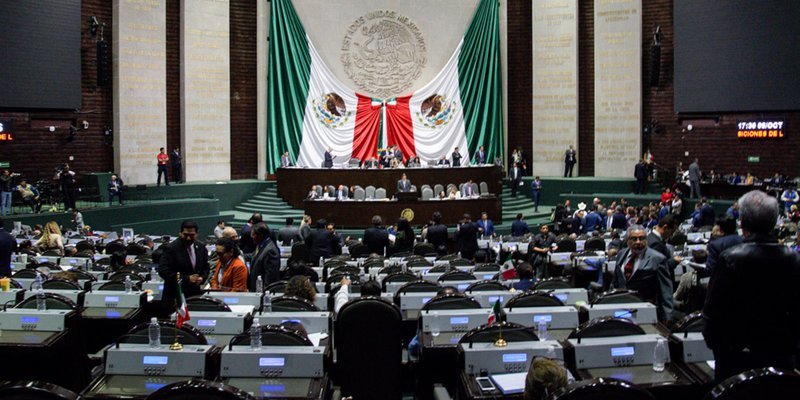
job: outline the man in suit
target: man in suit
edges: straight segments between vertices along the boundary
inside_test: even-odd
[[[478,151],[476,154],[476,161],[478,165],[482,165],[486,164],[486,153],[484,149],[484,146],[480,146]]]
[[[604,231],[606,232],[610,232],[614,230],[613,226],[613,221],[614,209],[608,208],[610,209],[607,209],[605,214],[607,214],[603,217],[602,226]]]
[[[0,277],[11,277],[11,256],[17,245],[13,236],[4,230],[4,223],[2,219],[0,219]]]
[[[645,194],[646,192],[647,168],[647,166],[644,160],[640,160],[635,166],[634,176],[636,180],[634,194]]]
[[[253,254],[248,281],[248,289],[252,292],[256,291],[256,285],[259,275],[262,279],[264,287],[267,285],[280,279],[280,252],[276,244],[272,241],[270,231],[267,225],[263,222],[259,222],[252,227],[251,237],[256,244],[256,248]]]
[[[292,161],[288,151],[285,151],[283,155],[281,157],[281,167],[286,168],[292,166]]]
[[[509,178],[511,194],[511,197],[516,197],[518,188],[521,183],[522,178],[521,176],[522,174],[518,164],[514,163],[508,174]]]
[[[332,168],[333,166],[333,159],[336,157],[332,155],[332,150],[329,146],[325,152],[324,154],[324,158],[323,167],[326,168]]]
[[[538,213],[538,208],[540,195],[543,185],[541,180],[539,176],[536,176],[534,180],[531,183],[532,192],[534,205],[534,211]]]
[[[312,230],[308,237],[306,239],[306,243],[309,249],[311,263],[316,263],[320,257],[329,258],[335,254],[339,254],[341,251],[341,245],[338,236],[331,230],[327,230],[328,222],[324,219],[319,219],[317,223],[316,229]]]
[[[697,218],[694,222],[696,227],[713,226],[715,223],[716,216],[713,207],[709,203],[707,198],[703,197],[700,202],[701,205],[699,210],[699,214]]]
[[[411,183],[407,178],[406,174],[402,174],[402,175],[401,179],[397,181],[397,192],[400,193],[410,192],[411,190]]]
[[[527,223],[523,221],[523,213],[517,213],[515,221],[512,222],[511,232],[513,237],[519,237],[524,235],[530,232]]]
[[[398,145],[394,145],[394,151],[393,156],[396,161],[400,164],[404,163],[403,162],[404,156]]]
[[[362,241],[365,246],[367,247],[369,254],[375,254],[382,255],[386,254],[385,250],[390,245],[388,232],[387,232],[382,223],[382,218],[378,215],[372,216],[372,227],[365,229]]]
[[[618,289],[626,289],[635,290],[646,301],[653,302],[657,307],[657,314],[659,322],[665,322],[671,319],[674,306],[672,280],[666,265],[666,258],[660,253],[647,247],[647,231],[640,225],[632,225],[627,232],[627,241],[628,247],[620,252],[616,259],[616,267],[611,287]]]
[[[262,215],[259,213],[253,213],[246,224],[242,228],[239,234],[240,240],[239,245],[241,250],[243,254],[249,255],[254,251],[256,247],[256,243],[253,242],[251,234],[252,227],[256,224],[263,221]]]
[[[432,216],[432,224],[428,227],[426,237],[427,241],[432,244],[438,255],[447,254],[447,243],[448,235],[447,226],[441,223],[442,217],[440,211],[435,211]]]
[[[204,244],[196,240],[198,233],[198,225],[193,221],[187,220],[182,222],[178,239],[166,245],[159,261],[159,275],[165,282],[161,300],[165,307],[172,309],[177,296],[177,274],[180,274],[180,283],[183,293],[186,298],[204,293],[202,287],[209,275],[208,255]]]
[[[455,148],[452,154],[452,166],[455,167],[460,167],[461,165],[461,161],[462,157],[457,146]]]
[[[717,220],[716,224],[721,236],[713,239],[708,243],[707,248],[708,257],[706,263],[707,271],[702,271],[702,276],[710,276],[714,269],[721,255],[726,249],[737,246],[743,242],[743,238],[738,235],[736,219],[729,216],[725,216]]]
[[[715,366],[715,381],[719,382],[729,377],[748,370],[767,367],[773,367],[791,370],[796,366],[795,356],[800,336],[800,290],[800,256],[791,249],[780,243],[772,233],[778,216],[778,199],[760,191],[750,191],[739,199],[741,226],[744,238],[743,243],[726,250],[719,256],[711,275],[703,313],[705,324],[703,333],[707,346],[714,352]]]
[[[173,182],[177,184],[183,182],[182,157],[179,148],[174,148],[170,156],[170,160],[172,169]]]
[[[612,217],[612,221],[611,228],[614,229],[625,230],[627,227],[627,220],[625,216],[623,207],[618,205]]]
[[[123,184],[121,179],[118,179],[117,175],[112,175],[107,187],[109,196],[109,206],[113,205],[113,200],[116,195],[119,205],[124,205],[123,203],[122,194]]]
[[[471,220],[471,216],[468,214],[464,214],[462,220],[457,228],[455,242],[456,240],[457,251],[461,253],[461,257],[470,260],[472,260],[478,248],[477,237],[479,229],[477,224]]]
[[[390,146],[380,152],[380,164],[381,164],[383,168],[390,168],[391,166],[391,161],[393,157],[393,155],[392,146]]]
[[[473,190],[473,182],[471,179],[463,185],[462,196],[463,197],[468,198],[476,194]]]
[[[340,184],[335,191],[335,198],[340,201],[347,200],[349,196],[347,190],[345,186]]]
[[[647,236],[647,246],[652,249],[662,254],[666,259],[666,265],[671,277],[674,282],[674,268],[683,260],[681,256],[674,255],[665,242],[669,240],[676,231],[678,227],[678,222],[671,214],[659,219],[658,223]]]
[[[379,164],[377,159],[374,157],[372,157],[365,161],[364,162],[363,167],[367,169],[375,169],[379,168]]]
[[[584,217],[583,224],[583,233],[591,233],[600,228],[602,223],[602,217],[598,213],[595,207],[596,206],[592,206],[589,213]]]
[[[693,163],[690,164],[689,169],[690,198],[697,198],[702,196],[700,190],[701,171],[698,162],[698,158],[694,158]]]
[[[481,219],[477,223],[478,229],[482,236],[487,236],[491,237],[495,236],[495,229],[492,220],[488,219],[488,216],[486,212],[481,212]]]
[[[437,161],[437,165],[442,166],[450,166],[450,162],[446,157],[446,155],[442,155],[442,156],[438,162]]]
[[[303,240],[300,234],[300,231],[298,227],[293,226],[293,218],[288,216],[285,220],[285,226],[278,231],[278,241],[282,242],[285,246],[289,246],[295,243],[302,242]]]
[[[576,151],[573,147],[573,145],[569,145],[569,147],[565,153],[565,168],[564,177],[572,177],[573,168],[576,162]]]

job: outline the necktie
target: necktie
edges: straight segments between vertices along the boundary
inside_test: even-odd
[[[627,283],[628,280],[629,281],[634,271],[634,265],[637,255],[632,253],[628,261],[624,267],[624,275]]]
[[[196,255],[193,244],[186,248],[188,249],[187,250],[192,268],[194,271],[196,268]]]

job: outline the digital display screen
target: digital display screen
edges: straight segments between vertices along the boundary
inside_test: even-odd
[[[42,258],[38,258],[38,262],[41,263],[45,263],[49,262],[49,259],[45,257],[40,257]]]
[[[113,310],[106,310],[106,317],[109,318],[119,318],[121,317],[121,313],[119,311]]]
[[[117,296],[105,296],[105,303],[118,303],[119,301],[119,297]]]
[[[239,299],[234,297],[235,298],[231,298],[227,297],[222,300],[227,304],[237,304],[239,303]]]
[[[286,320],[282,320],[281,324],[290,323],[302,324],[303,323],[299,320],[295,319],[284,319]]]
[[[780,119],[758,119],[754,120],[747,120],[738,122],[737,127],[737,137],[747,139],[778,139],[784,137],[784,121]]]
[[[260,357],[259,360],[259,367],[283,367],[285,364],[285,359],[282,357]]]
[[[26,324],[34,324],[38,323],[39,319],[38,317],[28,316],[24,316],[22,317],[21,318],[21,323]]]
[[[526,362],[527,360],[527,354],[523,353],[513,353],[511,354],[503,354],[502,359],[503,363],[517,363]]]
[[[629,310],[618,310],[614,312],[614,316],[615,318],[619,318],[632,317],[633,315],[633,313]]]
[[[168,357],[166,356],[143,356],[143,364],[146,365],[167,365],[168,361]]]
[[[465,316],[463,317],[451,317],[450,319],[450,323],[451,325],[462,324],[468,324],[469,320],[469,318]]]
[[[263,385],[260,385],[260,391],[261,391],[263,395],[267,395],[277,393],[284,393],[286,388],[285,389],[285,385],[271,384],[267,384]]]
[[[69,262],[69,263],[73,265],[78,264],[78,260],[74,259],[70,259]]]
[[[539,322],[543,322],[548,323],[552,321],[552,315],[534,315],[533,322],[534,320],[534,324],[538,324]]]
[[[559,294],[555,294],[555,297],[559,299],[560,301],[565,302],[566,302],[569,296],[568,294],[564,293],[557,293]]]
[[[489,303],[493,304],[497,302],[499,300],[502,304],[503,300],[503,297],[501,296],[489,296]]]
[[[146,391],[151,392],[153,392],[160,389],[165,386],[166,386],[166,383],[165,383],[146,382],[148,383],[145,383],[145,387]]]
[[[629,356],[633,356],[635,352],[634,347],[630,346],[626,346],[628,347],[619,347],[611,348],[611,356],[614,357]]]
[[[490,274],[488,275],[483,275],[483,279],[486,280],[490,280],[492,279],[494,275]]]
[[[457,287],[458,291],[462,291],[466,290],[469,285],[470,284],[458,284]]]
[[[215,320],[201,320],[203,319],[197,321],[199,322],[197,323],[198,327],[215,327],[217,321]]]

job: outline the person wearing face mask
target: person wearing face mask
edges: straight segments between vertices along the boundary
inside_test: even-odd
[[[634,225],[627,229],[627,248],[623,250],[617,255],[612,288],[635,290],[646,301],[651,302],[657,306],[657,314],[659,322],[665,322],[671,319],[674,306],[672,279],[666,263],[666,257],[654,249],[647,247],[647,233],[644,227],[640,225]]]
[[[180,282],[183,293],[186,298],[202,294],[203,291],[201,287],[208,277],[209,273],[208,255],[205,246],[200,242],[196,240],[198,233],[198,224],[190,219],[182,222],[178,239],[166,245],[163,253],[159,261],[159,274],[165,283],[161,302],[168,307],[176,301],[177,291],[177,274],[180,273]]]
[[[211,276],[211,286],[212,290],[226,291],[231,292],[247,292],[247,287],[248,271],[246,266],[239,256],[240,252],[235,243],[231,238],[223,237],[217,240],[215,248],[218,260]]]

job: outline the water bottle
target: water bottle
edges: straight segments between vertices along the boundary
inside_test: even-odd
[[[554,345],[550,345],[548,348],[546,355],[546,357],[552,360],[553,360],[557,359],[556,346]]]
[[[261,340],[261,331],[259,322],[259,318],[254,318],[252,324],[250,328],[250,346],[251,350],[260,350],[262,345]]]
[[[257,278],[256,285],[256,293],[263,293],[264,291],[264,286],[262,276],[259,275]]]
[[[548,336],[548,331],[547,322],[543,319],[542,319],[538,321],[537,328],[537,337],[538,335],[540,341],[542,341],[547,340]]]
[[[90,271],[90,261],[88,258],[85,262],[84,267],[84,271]]]
[[[663,338],[659,338],[656,345],[654,349],[653,360],[653,371],[658,372],[663,372],[665,369],[665,365],[667,358],[667,346],[666,342]]]
[[[34,283],[32,288],[34,291],[41,290],[43,287],[43,279],[41,274],[37,272]]]
[[[125,289],[125,293],[132,293],[133,283],[131,280],[130,276],[126,276],[124,284]]]
[[[271,296],[269,291],[265,291],[263,296],[262,305],[262,312],[271,312],[272,310],[272,305]]]
[[[359,269],[359,282],[361,282],[363,284],[365,281],[365,273],[363,269]]]
[[[155,348],[160,346],[161,342],[161,332],[157,317],[152,317],[148,328],[149,340],[149,344],[151,348]]]
[[[324,267],[324,260],[323,256],[320,256],[319,261],[319,267],[322,268]]]
[[[42,288],[40,287],[36,292],[36,299],[37,311],[45,311],[46,309],[46,299],[45,294]]]
[[[151,282],[155,282],[158,278],[158,274],[156,268],[154,267],[152,267],[150,271],[150,280]]]

